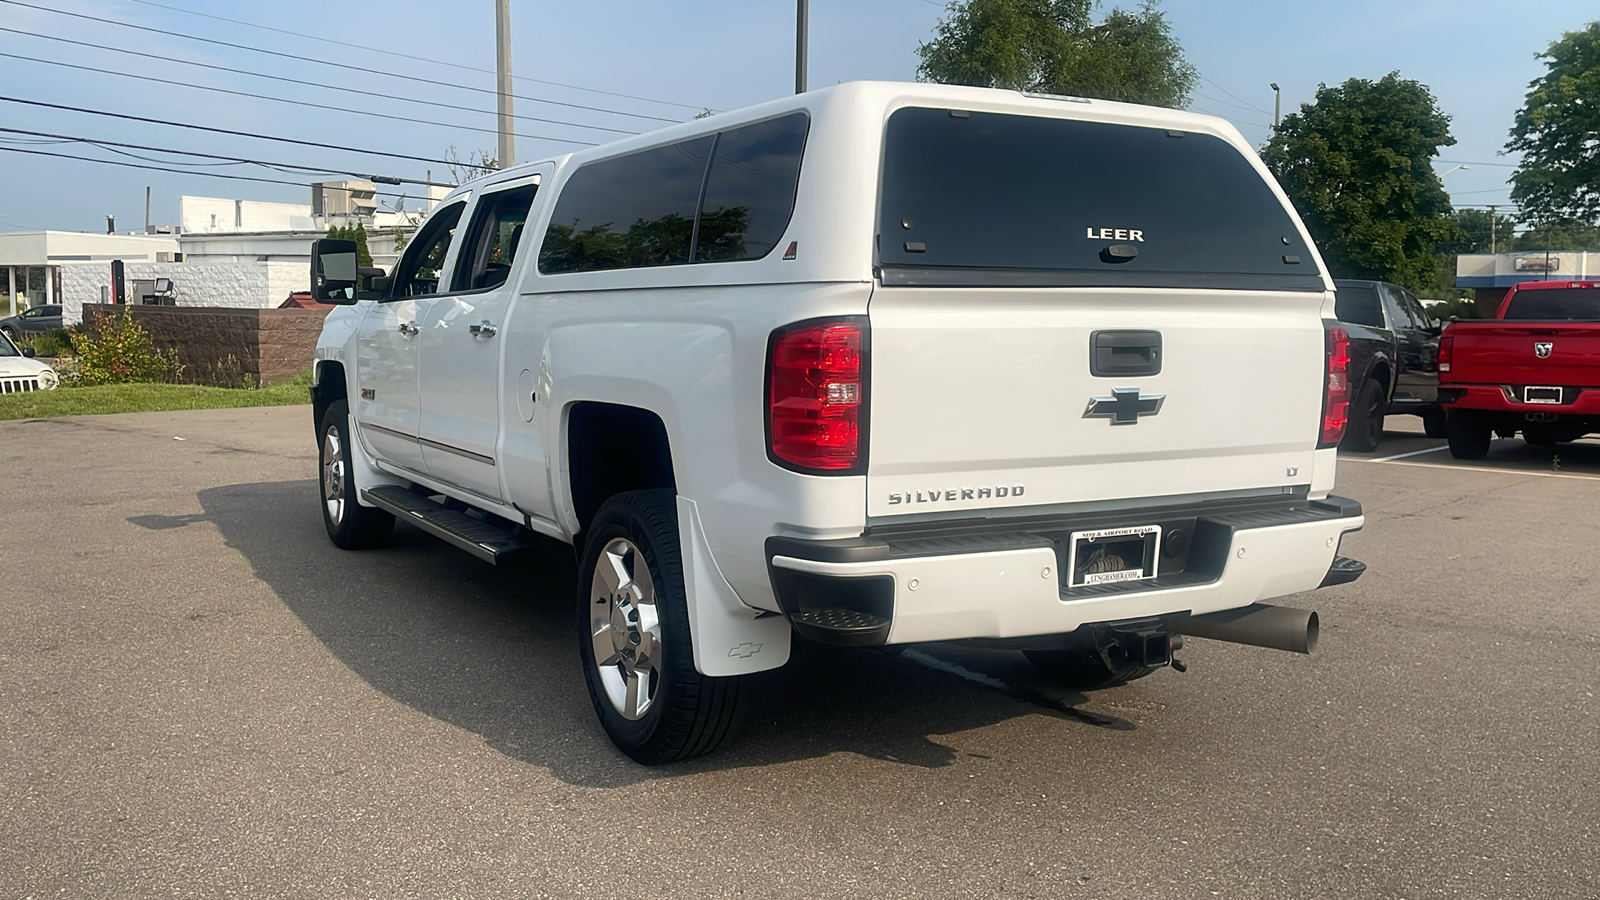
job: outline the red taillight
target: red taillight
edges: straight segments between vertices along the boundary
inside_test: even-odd
[[[1350,399],[1350,358],[1348,354],[1350,340],[1348,331],[1342,327],[1334,325],[1326,325],[1326,364],[1320,448],[1336,446],[1344,435],[1348,419]]]
[[[774,460],[798,469],[839,473],[857,470],[862,462],[860,412],[865,399],[862,361],[865,324],[862,318],[805,322],[774,333],[770,344],[767,388],[769,449]]]
[[[1451,372],[1451,359],[1453,347],[1453,336],[1447,332],[1440,337],[1437,354],[1437,366],[1439,374],[1446,374]]]

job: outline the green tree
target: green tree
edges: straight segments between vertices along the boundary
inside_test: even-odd
[[[1600,251],[1600,226],[1567,219],[1546,222],[1530,228],[1516,237],[1514,241],[1501,244],[1501,249],[1528,250],[1581,250]]]
[[[346,229],[350,235],[349,239],[354,240],[357,246],[357,262],[359,267],[373,267],[373,261],[368,246],[368,236],[363,224],[358,221],[353,230]]]
[[[1582,31],[1567,32],[1536,57],[1546,61],[1547,73],[1530,83],[1523,107],[1516,116],[1506,150],[1525,154],[1511,177],[1513,185],[1511,196],[1531,220],[1544,223],[1569,218],[1594,223],[1600,216],[1600,21],[1589,23]]]
[[[1336,87],[1320,85],[1314,102],[1285,117],[1262,151],[1262,158],[1295,204],[1335,277],[1389,280],[1420,290],[1430,285],[1437,267],[1435,245],[1458,238],[1450,201],[1430,163],[1441,147],[1456,143],[1449,131],[1449,117],[1440,112],[1428,87],[1392,73],[1377,81],[1353,78]]]
[[[1486,253],[1511,249],[1515,231],[1519,224],[1516,218],[1509,215],[1484,209],[1462,208],[1451,213],[1457,229],[1457,237],[1437,245],[1438,252],[1452,255]]]
[[[1196,69],[1184,59],[1180,46],[1154,0],[1147,0],[1134,12],[1113,8],[1098,25],[1092,22],[1093,0],[960,0],[949,5],[949,17],[937,24],[933,40],[919,44],[918,79],[934,82],[1061,94],[1177,108],[1186,106],[1199,77]]]

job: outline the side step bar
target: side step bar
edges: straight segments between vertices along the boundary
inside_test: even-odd
[[[532,562],[537,553],[539,538],[506,528],[447,507],[418,492],[397,485],[385,485],[361,492],[362,499],[484,561],[499,566],[517,565]]]

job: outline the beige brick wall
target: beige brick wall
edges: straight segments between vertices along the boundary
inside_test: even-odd
[[[115,314],[126,311],[150,334],[157,348],[175,350],[181,368],[179,380],[185,383],[240,386],[247,376],[262,385],[285,381],[311,368],[313,354],[327,309],[254,309],[142,306],[84,305],[84,319],[91,322],[97,312]]]

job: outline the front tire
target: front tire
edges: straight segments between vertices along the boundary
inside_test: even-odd
[[[1386,405],[1385,386],[1376,379],[1368,379],[1364,384],[1352,409],[1348,432],[1343,442],[1344,448],[1359,452],[1370,452],[1376,449],[1382,439]]]
[[[656,765],[695,757],[716,750],[732,733],[741,695],[741,678],[704,676],[695,669],[678,535],[675,493],[669,489],[621,493],[604,502],[586,532],[577,606],[580,656],[591,701],[607,735],[622,752],[643,765]]]
[[[1458,459],[1481,460],[1487,456],[1492,436],[1491,424],[1480,411],[1467,409],[1450,409],[1447,414],[1447,437],[1450,451],[1453,457]]]
[[[330,405],[324,415],[319,432],[319,470],[321,474],[322,512],[327,534],[335,545],[346,550],[370,549],[384,545],[391,535],[394,524],[394,517],[385,511],[359,505],[353,473],[352,451],[349,434],[347,401],[339,400]]]

